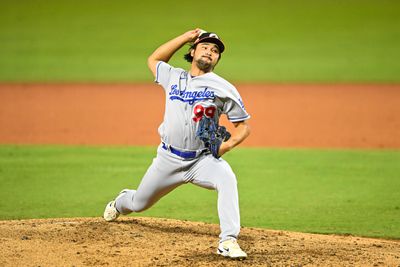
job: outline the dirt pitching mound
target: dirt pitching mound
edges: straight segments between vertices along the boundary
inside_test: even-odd
[[[239,262],[226,259],[216,254],[219,226],[213,224],[165,219],[126,217],[112,223],[108,223],[99,218],[44,219],[9,221],[0,221],[0,266],[243,266],[379,266],[400,266],[400,240],[385,240],[345,236],[306,234],[244,227],[241,232],[240,245],[250,255],[245,261]]]

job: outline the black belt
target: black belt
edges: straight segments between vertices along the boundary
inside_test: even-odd
[[[176,155],[182,158],[187,159],[192,159],[197,157],[198,153],[197,151],[181,151],[171,146],[168,147],[163,141],[162,144],[162,148],[165,150],[167,150]],[[200,152],[203,152],[207,149],[204,150]]]

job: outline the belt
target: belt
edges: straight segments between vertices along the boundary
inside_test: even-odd
[[[187,159],[191,159],[196,158],[197,154],[198,156],[198,151],[182,151],[172,147],[173,146],[167,146],[163,141],[162,144],[162,148],[165,150],[169,151],[174,154],[182,158]],[[207,149],[200,151],[199,155],[200,154],[206,150]]]

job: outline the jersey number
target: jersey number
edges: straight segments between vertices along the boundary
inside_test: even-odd
[[[216,110],[217,109],[213,106],[205,107],[199,104],[195,106],[193,110],[194,113],[193,120],[196,122],[200,121],[204,115],[209,118],[213,118],[215,114]]]

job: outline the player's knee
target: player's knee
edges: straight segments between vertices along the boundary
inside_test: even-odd
[[[116,209],[123,215],[127,215],[133,212],[133,210],[131,208],[127,207],[120,207]]]
[[[134,206],[133,211],[137,213],[144,211],[148,208],[144,207],[138,207]]]
[[[133,207],[133,211],[137,213],[142,212],[146,210],[152,206],[152,204],[146,202],[134,201]]]
[[[217,182],[217,189],[219,189],[229,187],[236,187],[237,185],[237,180],[235,175],[232,170],[227,170],[224,172],[218,177]]]

